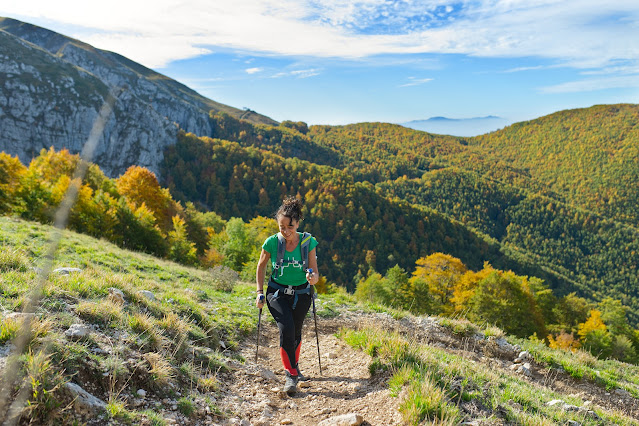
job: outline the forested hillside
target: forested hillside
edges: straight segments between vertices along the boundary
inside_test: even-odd
[[[255,126],[218,114],[214,134],[239,143],[232,149],[242,151],[244,146],[260,148],[229,157],[213,151],[231,149],[219,140],[205,150],[205,145],[190,138],[187,149],[185,137],[168,155],[163,173],[172,192],[179,199],[196,201],[222,215],[248,217],[271,214],[282,195],[295,192],[310,201],[311,220],[319,224],[311,232],[328,230],[326,241],[330,241],[328,257],[338,256],[336,264],[343,272],[331,277],[348,286],[366,258],[363,249],[376,251],[375,270],[383,271],[397,263],[410,271],[421,247],[415,240],[433,240],[440,247],[451,229],[457,235],[457,221],[492,243],[490,253],[466,251],[469,244],[451,244],[457,251],[441,251],[454,254],[474,267],[484,259],[526,274],[542,277],[559,293],[574,291],[593,300],[600,300],[608,294],[629,306],[639,307],[636,254],[639,250],[636,228],[572,202],[570,195],[508,157],[484,149],[476,140],[433,135],[389,124],[371,123],[343,126],[314,126],[309,129],[302,123],[288,123],[287,127]],[[435,218],[443,214],[449,219],[440,232],[421,232],[420,218],[400,213],[407,234],[388,233],[392,248],[386,254],[387,238],[377,239],[370,247],[371,233],[389,229],[387,207],[379,206],[382,220],[376,224],[378,204],[366,204],[370,194],[414,212],[404,200]],[[349,186],[366,189],[366,196],[334,198],[326,208],[312,209],[316,194],[354,193]],[[315,180],[319,174],[324,182],[337,181],[340,185],[309,184],[309,173]],[[333,242],[335,232],[347,233],[351,243]],[[396,250],[398,238],[419,249]],[[265,149],[290,159],[266,156]],[[632,158],[623,156],[618,161],[627,162]],[[317,169],[313,163],[331,166]],[[581,115],[587,116],[590,110],[580,110]],[[310,161],[301,163],[290,156]],[[236,204],[219,201],[227,198]],[[633,323],[639,318],[632,313]]]
[[[639,105],[602,105],[589,108],[563,111],[531,121],[518,123],[500,131],[470,139],[468,143],[482,148],[486,152],[530,173],[533,179],[542,182],[569,202],[607,217],[635,226],[639,225],[639,211],[636,204],[639,198]]]
[[[321,166],[294,158],[286,158],[252,147],[244,147],[234,142],[182,134],[176,146],[166,152],[162,173],[171,192],[177,199],[194,201],[224,217],[236,216],[247,220],[260,215],[271,216],[285,195],[296,194],[304,200],[307,216],[302,227],[322,241],[320,252],[323,273],[332,281],[353,289],[354,277],[365,273],[369,267],[383,271],[397,264],[406,269],[412,268],[416,260],[426,254],[438,251],[454,254],[472,267],[480,267],[486,260],[499,266],[524,270],[523,266],[499,252],[499,247],[459,224],[434,211],[425,211],[400,200],[391,200],[379,194],[369,182],[355,182],[351,176],[334,168]]]

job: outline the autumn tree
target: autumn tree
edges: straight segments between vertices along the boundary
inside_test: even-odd
[[[188,240],[188,235],[185,221],[177,215],[172,217],[173,229],[168,233],[169,249],[169,258],[177,262],[188,265],[195,265],[197,262],[197,251],[194,243]]]
[[[433,300],[434,305],[433,307],[434,313],[452,313],[453,308],[450,302],[455,285],[462,275],[467,271],[467,267],[459,259],[449,255],[441,253],[435,253],[425,258],[421,258],[416,261],[416,267],[410,279],[414,289],[426,284],[429,293]]]
[[[578,333],[581,339],[582,346],[595,356],[602,358],[607,358],[612,352],[612,338],[605,323],[603,321],[601,317],[601,311],[596,309],[592,309],[588,318],[585,322],[578,325]]]
[[[13,157],[3,152],[0,152],[0,213],[11,211],[17,200],[16,201],[15,195],[21,184],[21,177],[26,173],[27,169],[19,160],[17,157]]]
[[[156,219],[158,224],[163,230],[171,229],[172,219],[177,207],[168,190],[161,187],[154,173],[145,168],[138,166],[131,166],[125,173],[116,180],[116,184],[118,192],[125,197],[132,206],[133,209],[137,209],[144,204],[152,213]]]

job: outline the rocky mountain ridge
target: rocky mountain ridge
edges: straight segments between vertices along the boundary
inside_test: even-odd
[[[94,160],[108,176],[117,176],[134,164],[146,167],[158,174],[164,148],[176,142],[178,128],[202,136],[213,135],[209,112],[221,112],[256,123],[277,124],[274,120],[250,111],[239,110],[210,100],[179,83],[115,53],[104,51],[49,30],[8,18],[0,18],[0,142],[0,150],[19,157],[25,165],[44,148],[67,149],[74,153],[81,151],[100,108],[110,90],[120,91],[113,113],[100,139]]]

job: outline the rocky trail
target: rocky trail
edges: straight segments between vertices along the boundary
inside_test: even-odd
[[[304,425],[402,425],[402,417],[398,410],[402,397],[392,397],[388,388],[389,374],[370,375],[368,368],[371,358],[363,352],[353,349],[334,335],[342,327],[357,329],[363,325],[372,324],[410,336],[418,341],[439,347],[492,369],[499,369],[522,378],[534,386],[539,386],[568,395],[580,396],[585,402],[583,407],[573,407],[588,412],[595,407],[621,411],[639,421],[639,401],[623,390],[608,391],[590,382],[577,380],[564,373],[536,364],[531,360],[524,364],[519,358],[520,349],[507,343],[504,339],[489,339],[459,338],[442,326],[432,317],[408,317],[397,321],[387,314],[375,314],[346,312],[333,319],[318,319],[323,374],[320,376],[314,326],[311,316],[306,321],[299,367],[310,380],[299,387],[294,397],[282,396],[280,390],[284,381],[284,373],[280,362],[278,332],[276,324],[263,318],[258,362],[255,363],[255,338],[243,341],[240,351],[246,362],[233,364],[230,372],[221,374],[224,396],[221,408],[233,415],[222,424],[253,425],[277,425],[281,424]],[[506,424],[500,413],[461,404],[460,408],[465,415],[465,424]]]

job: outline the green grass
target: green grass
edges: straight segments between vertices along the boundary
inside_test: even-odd
[[[231,292],[214,290],[208,272],[157,259],[144,254],[125,251],[107,242],[70,232],[63,232],[63,240],[53,266],[81,267],[83,272],[66,276],[51,275],[38,302],[29,341],[30,354],[40,354],[39,349],[47,349],[42,356],[24,354],[20,364],[23,377],[34,382],[29,402],[33,415],[44,422],[66,423],[69,412],[58,393],[60,384],[76,377],[91,378],[96,389],[108,389],[105,401],[110,401],[109,415],[114,421],[126,424],[146,423],[161,425],[166,423],[160,414],[150,411],[135,411],[121,404],[120,394],[144,388],[160,397],[171,396],[171,388],[188,389],[192,392],[182,403],[181,411],[188,413],[195,397],[206,399],[208,392],[216,393],[221,387],[219,372],[229,372],[229,358],[245,362],[232,352],[243,338],[254,335],[257,324],[253,284],[237,283]],[[374,357],[370,367],[371,374],[387,373],[392,394],[403,399],[400,404],[405,422],[415,424],[425,421],[454,424],[464,417],[459,404],[477,401],[493,412],[503,412],[503,421],[520,424],[550,424],[577,421],[584,425],[596,423],[545,405],[545,401],[557,398],[579,406],[582,401],[531,386],[514,376],[483,368],[467,359],[377,329],[367,328],[357,332],[343,331],[340,335],[353,346]],[[51,228],[43,225],[0,217],[0,246],[6,255],[0,259],[0,311],[17,311],[23,306],[37,277],[31,267],[41,264]],[[639,398],[639,367],[610,361],[600,361],[586,355],[554,351],[538,343],[508,339],[530,352],[537,362],[599,384],[606,389],[622,388]],[[373,305],[356,303],[351,295],[339,290],[321,295],[316,302],[317,314],[323,318],[333,317],[341,310],[386,313],[397,320],[406,317],[406,312]],[[478,332],[501,338],[502,333],[493,327],[483,329],[465,321],[444,319],[441,324],[458,336],[468,336]],[[95,332],[81,341],[70,341],[63,334],[72,323],[91,324]],[[15,338],[19,330],[13,321],[2,321],[0,325],[0,345]],[[622,414],[598,410],[598,414],[608,423],[636,425]],[[125,303],[109,299],[110,287],[120,289],[125,295]],[[210,410],[220,417],[227,416],[209,399]],[[141,295],[140,290],[153,291],[155,301]],[[222,350],[220,342],[232,350]]]
[[[235,348],[243,338],[255,332],[257,315],[253,302],[253,285],[240,283],[230,292],[217,291],[211,285],[211,278],[207,271],[186,267],[143,254],[123,250],[107,242],[65,231],[53,267],[77,267],[83,271],[66,276],[51,274],[44,287],[36,309],[36,315],[28,343],[34,352],[44,348],[50,363],[43,363],[42,374],[38,375],[38,393],[31,396],[29,405],[34,416],[54,422],[68,419],[42,395],[58,392],[45,387],[52,379],[73,380],[76,376],[95,381],[94,386],[99,389],[108,388],[109,416],[116,421],[134,425],[144,417],[152,424],[165,424],[160,415],[127,409],[120,401],[119,394],[141,388],[157,393],[160,397],[169,396],[172,388],[189,388],[205,394],[220,389],[217,373],[228,370],[228,354],[220,352],[220,341],[228,348]],[[52,228],[47,226],[0,216],[0,269],[0,311],[8,312],[17,311],[24,305],[37,278],[35,271],[29,268],[41,266]],[[63,333],[75,322],[93,325],[93,334],[81,341],[69,341]],[[19,332],[19,322],[3,320],[0,324],[0,345],[13,340]],[[120,289],[124,294],[125,303],[109,298],[110,287]],[[155,296],[155,301],[141,295],[140,290],[150,290]],[[21,375],[25,380],[30,377],[24,368]]]
[[[179,412],[188,417],[191,417],[195,412],[195,406],[193,400],[189,397],[183,397],[178,400],[178,402],[177,407]]]
[[[553,399],[560,399],[577,406],[583,406],[583,401],[578,396],[562,395],[542,386],[532,385],[518,376],[496,369],[489,368],[463,357],[432,346],[418,344],[397,333],[391,333],[372,326],[358,331],[342,330],[337,334],[350,345],[363,351],[373,357],[371,373],[378,374],[385,371],[390,373],[389,385],[392,396],[402,395],[400,410],[406,424],[420,424],[424,422],[434,422],[446,424],[458,424],[463,417],[460,407],[472,401],[494,413],[499,413],[504,422],[518,424],[564,424],[570,421],[593,425],[601,423],[593,418],[579,413],[564,411],[557,407],[549,407],[545,403]],[[639,424],[634,420],[619,413],[597,409],[596,412],[606,424]]]
[[[612,360],[601,360],[584,351],[579,350],[575,352],[551,349],[539,342],[520,339],[512,339],[531,354],[536,361],[551,368],[561,369],[576,379],[585,379],[596,383],[608,390],[618,388],[626,390],[636,398],[639,398],[639,366]]]

